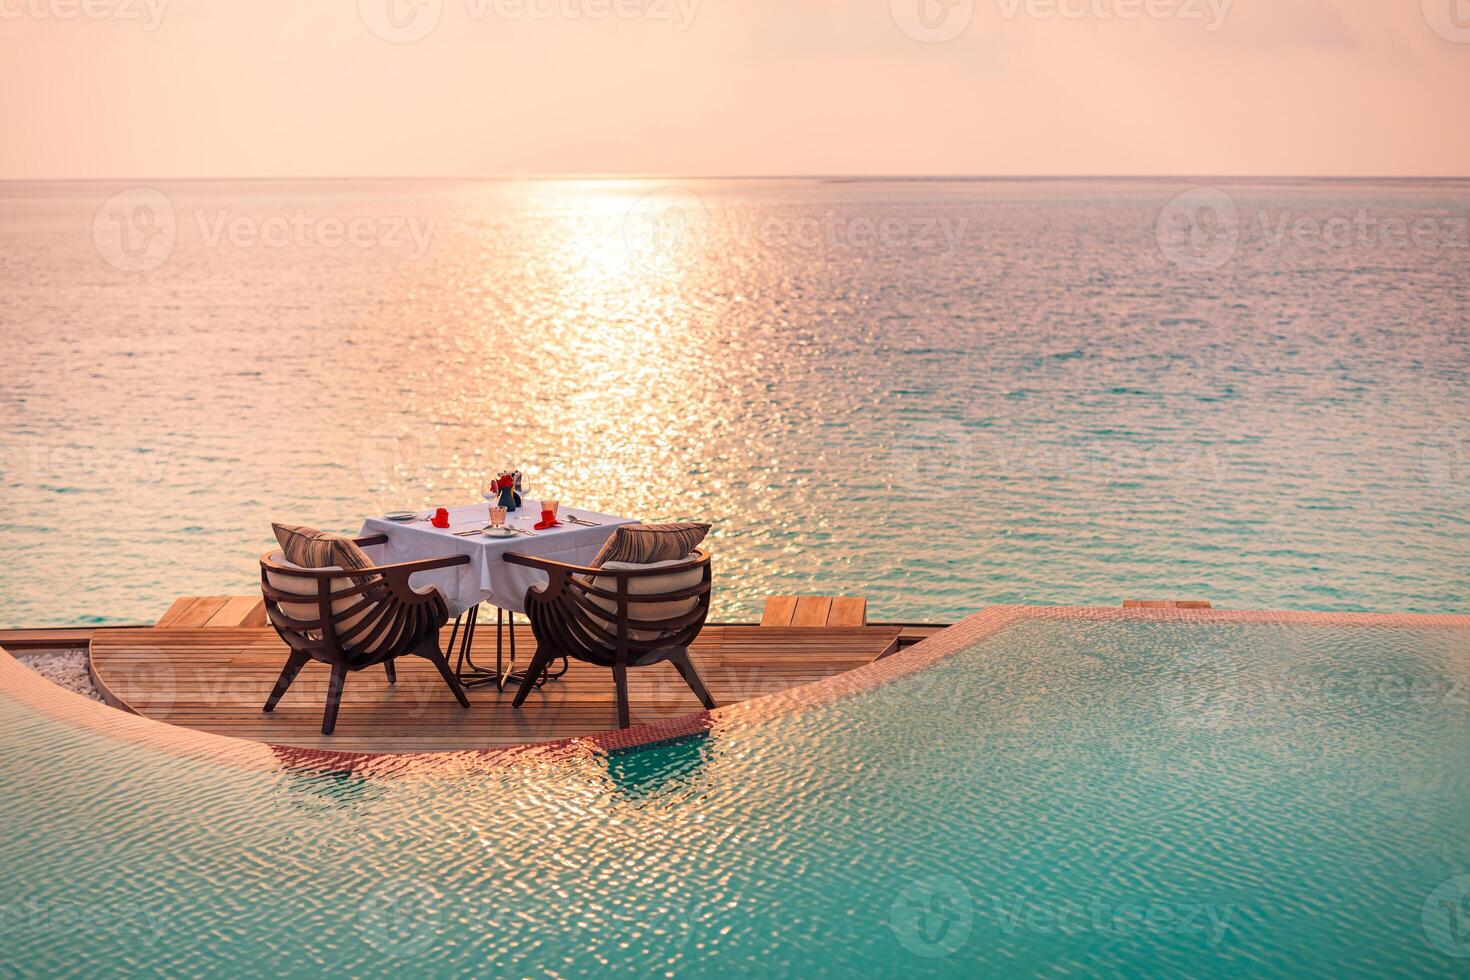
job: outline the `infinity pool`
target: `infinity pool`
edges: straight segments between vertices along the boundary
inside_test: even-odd
[[[1,936],[9,967],[24,973],[135,971],[249,974],[579,975],[610,969],[642,975],[1190,975],[1465,975],[1470,956],[1470,632],[1461,630],[1159,622],[1026,621],[922,670],[857,695],[761,720],[726,720],[705,736],[624,753],[534,755],[511,765],[391,776],[288,766],[262,769],[185,759],[69,724],[0,696]]]

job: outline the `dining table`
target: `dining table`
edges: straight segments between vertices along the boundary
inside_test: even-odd
[[[544,572],[503,561],[510,552],[577,565],[590,565],[619,525],[639,523],[634,519],[560,505],[557,515],[558,526],[536,529],[542,517],[538,501],[525,501],[505,518],[510,537],[488,537],[481,532],[490,525],[488,504],[472,504],[447,508],[447,528],[432,524],[433,511],[417,513],[411,520],[397,520],[384,516],[365,519],[359,537],[383,536],[387,543],[365,546],[364,551],[376,565],[463,554],[470,557],[470,563],[415,574],[409,583],[417,590],[432,585],[440,591],[455,622],[446,652],[465,686],[493,683],[500,689],[521,678],[515,672],[515,613],[524,613],[527,590],[548,580]],[[475,664],[471,647],[478,621],[478,611],[483,602],[497,609],[497,665],[493,671]],[[502,628],[509,619],[509,666],[505,665]]]

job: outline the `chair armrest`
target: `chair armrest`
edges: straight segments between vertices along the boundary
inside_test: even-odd
[[[525,566],[558,575],[576,575],[638,578],[663,575],[682,569],[683,565],[671,567],[647,567],[632,569],[615,569],[574,565],[547,559],[508,552],[501,556],[507,563]],[[685,561],[691,566],[708,562],[709,554],[701,549],[695,549]]]
[[[608,574],[613,574],[613,571],[605,571],[598,568],[579,566],[547,559],[507,552],[502,555],[503,560],[509,563],[533,568],[550,573],[554,572],[562,575],[577,574],[591,575]]]
[[[607,598],[617,598],[632,579],[666,575],[674,571],[707,565],[710,559],[709,553],[697,548],[685,562],[675,567],[648,567],[632,569],[615,569],[581,566],[509,552],[501,556],[507,563],[531,568],[547,573],[549,582],[539,593],[539,601],[556,601],[567,589],[572,576],[580,576],[576,590]],[[594,587],[590,579],[600,579],[611,578],[618,580],[618,588],[611,591]],[[537,590],[533,587],[527,594],[527,602]]]
[[[386,534],[380,533],[353,539],[353,543],[361,547],[368,547],[387,543],[389,539]]]
[[[362,573],[394,574],[412,574],[424,571],[467,564],[471,563],[471,556],[463,554],[450,556],[412,561],[387,565],[375,566],[361,570]]]
[[[576,574],[593,575],[598,573],[597,569],[508,552],[501,556],[507,563],[532,568],[546,573],[549,580],[546,586],[540,593],[541,601],[552,601],[565,592],[569,577]],[[530,596],[538,590],[534,586],[527,591],[527,603],[531,601]]]
[[[469,555],[456,555],[373,567],[362,571],[381,575],[397,597],[402,601],[410,603],[424,602],[439,596],[437,588],[425,593],[416,592],[410,585],[409,579],[414,573],[468,564],[472,561]]]

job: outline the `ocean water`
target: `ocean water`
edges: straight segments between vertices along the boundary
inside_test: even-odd
[[[937,665],[858,696],[764,722],[720,726],[707,736],[611,756],[527,760],[490,772],[398,778],[291,765],[264,772],[174,758],[39,715],[0,693],[0,862],[0,931],[8,968],[23,976],[110,972],[258,976],[589,976],[872,976],[1463,977],[1470,952],[1470,715],[1465,631],[1142,623],[1021,623]]]
[[[272,520],[354,532],[368,513],[472,501],[484,471],[516,464],[530,474],[532,495],[646,519],[697,518],[714,523],[717,619],[754,619],[767,593],[865,594],[874,620],[949,621],[992,602],[1115,604],[1127,597],[1197,597],[1234,607],[1463,612],[1470,589],[1470,256],[1466,181],[658,181],[0,183],[0,489],[0,626],[152,622],[176,595],[253,592]]]

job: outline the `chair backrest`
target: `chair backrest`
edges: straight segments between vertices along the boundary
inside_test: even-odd
[[[384,576],[369,570],[348,572],[340,568],[307,569],[288,562],[279,551],[261,556],[262,591],[269,620],[288,645],[327,662],[366,665],[406,651],[416,645],[428,629],[443,621],[428,610],[400,602]]]
[[[592,574],[555,577],[550,591],[532,589],[528,595],[527,614],[540,635],[545,635],[572,656],[598,663],[612,663],[621,655],[635,660],[639,654],[668,647],[687,647],[699,633],[708,614],[711,597],[711,570],[709,553],[697,550],[685,559],[647,564],[609,562]]]

